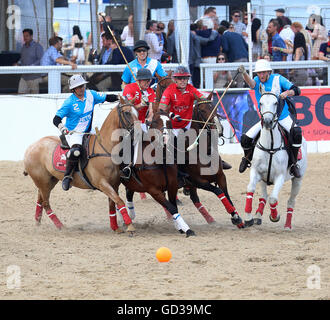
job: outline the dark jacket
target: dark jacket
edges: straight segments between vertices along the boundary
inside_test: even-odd
[[[217,32],[217,35],[215,39],[211,41],[207,42],[207,44],[201,47],[201,57],[217,57],[220,51],[220,36]],[[206,30],[197,30],[196,33],[199,36],[205,38],[209,38],[211,35],[213,30],[212,29],[208,29]]]
[[[248,60],[248,46],[246,42],[243,37],[239,34],[235,32],[226,31],[222,36],[222,44],[223,52],[226,53],[226,54],[228,58],[228,62],[234,62],[238,60],[243,58],[247,58]]]

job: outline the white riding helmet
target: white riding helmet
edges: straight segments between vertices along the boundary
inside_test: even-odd
[[[254,72],[257,72],[272,71],[272,69],[270,65],[270,62],[268,60],[262,59],[260,59],[256,61],[255,66]]]
[[[85,80],[82,75],[78,74],[75,75],[71,76],[68,82],[69,82],[69,88],[70,90],[80,86],[89,82]]]

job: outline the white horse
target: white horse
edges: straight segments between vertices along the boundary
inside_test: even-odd
[[[267,199],[267,185],[273,184],[274,186],[269,198],[270,208],[270,220],[277,223],[281,217],[277,211],[278,197],[280,191],[285,181],[292,180],[291,193],[287,203],[287,215],[284,229],[288,230],[292,229],[291,223],[295,200],[300,190],[302,182],[307,166],[307,144],[303,137],[301,148],[302,158],[297,162],[300,168],[301,178],[296,178],[290,175],[288,167],[288,153],[285,147],[284,140],[279,129],[277,113],[278,99],[274,93],[262,90],[261,94],[260,103],[261,124],[262,128],[253,156],[250,174],[250,180],[247,189],[245,212],[246,215],[245,226],[251,226],[255,223],[261,225],[263,212]],[[251,213],[252,209],[252,201],[256,186],[261,180],[262,196],[259,200],[259,205],[254,218],[254,220]]]

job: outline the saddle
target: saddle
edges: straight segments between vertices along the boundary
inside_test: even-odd
[[[66,141],[65,137],[60,136],[61,142],[56,147],[53,152],[52,158],[52,162],[54,170],[65,173],[66,165],[66,155],[70,148]],[[82,146],[82,150],[81,154],[79,158],[78,166],[75,168],[75,172],[79,172],[80,176],[85,183],[92,189],[96,189],[89,181],[84,171],[88,163],[89,159],[89,142],[92,135],[88,134],[83,136]]]

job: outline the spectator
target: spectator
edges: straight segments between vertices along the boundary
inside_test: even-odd
[[[163,45],[164,45],[163,41],[159,41],[157,36],[155,32],[157,31],[157,21],[153,20],[147,22],[146,29],[147,29],[145,35],[144,39],[147,43],[150,49],[149,50],[149,57],[157,60],[160,61],[163,51]]]
[[[197,27],[198,29],[197,24],[192,24],[190,27],[190,36],[189,59],[189,68],[192,75],[192,79],[191,79],[194,87],[199,88],[200,86],[200,74],[201,52],[201,47],[202,45],[206,45],[209,41],[213,41],[218,36],[217,32],[213,30],[209,38],[205,38],[197,35],[196,33]]]
[[[217,16],[216,8],[214,7],[208,7],[204,12],[204,16],[201,18],[208,18],[212,20],[213,24],[213,28],[216,32],[217,31],[220,25],[219,24],[219,20]]]
[[[99,38],[100,44],[100,48],[102,49],[103,44],[102,40],[102,36],[105,31],[109,32],[108,27],[114,32],[114,28],[112,24],[111,25],[112,19],[112,17],[108,15],[105,18],[105,23],[103,17],[99,15],[100,31],[100,40]]]
[[[158,38],[159,42],[163,42],[163,50],[166,51],[167,51],[167,36],[165,32],[164,33],[165,28],[165,24],[162,22],[158,22],[157,27],[156,34]]]
[[[232,19],[231,24],[233,24],[234,28],[234,32],[235,32],[243,36],[244,37],[248,37],[248,35],[246,31],[246,25],[240,21],[241,13],[242,12],[238,10],[234,10],[232,13]]]
[[[254,18],[252,22],[251,30],[252,42],[252,60],[255,61],[262,55],[262,51],[261,32],[261,23],[260,19],[256,18]]]
[[[213,87],[214,89],[223,88],[227,87],[227,86],[232,79],[232,76],[230,72],[228,71],[215,71],[213,77],[214,82]],[[224,53],[220,53],[217,58],[217,63],[223,63],[227,62],[226,59],[226,58]]]
[[[308,32],[312,33],[314,29],[314,25],[313,22],[315,18],[316,14],[314,14],[314,13],[310,15],[308,21],[308,22],[305,28]]]
[[[322,60],[328,62],[330,61],[330,29],[328,32],[328,42],[323,43],[320,45],[319,56],[319,60]],[[327,76],[327,68],[323,68],[323,85],[328,85]]]
[[[85,61],[84,40],[81,34],[79,26],[75,25],[74,27],[73,25],[73,35],[71,38],[71,45],[70,45],[65,48],[63,48],[63,52],[64,51],[72,50],[72,53],[71,57],[72,61],[74,61],[78,64],[83,64],[86,62]]]
[[[267,53],[268,54],[266,54],[261,58],[270,62],[271,60],[271,55]]]
[[[279,34],[287,46],[292,45],[293,45],[295,35],[296,29],[294,25],[288,25],[284,27]],[[292,61],[292,53],[288,53],[286,61]]]
[[[71,69],[76,69],[77,65],[73,62],[67,59],[61,54],[62,44],[63,39],[60,37],[56,36],[49,39],[49,47],[44,53],[41,59],[40,64],[40,65],[45,66],[65,65],[69,65],[73,68]],[[66,75],[68,74],[61,73],[61,85],[63,86],[62,91],[65,92],[69,92],[68,80],[71,75]],[[42,77],[42,82],[48,82],[48,75]]]
[[[320,15],[316,15],[313,20],[313,22],[314,28],[312,33],[311,36],[314,41],[312,49],[312,59],[317,60],[319,57],[319,51],[321,43],[326,42],[327,38],[326,28],[324,27],[322,18]]]
[[[136,75],[138,70],[142,68],[148,68],[151,72],[153,76],[157,73],[161,78],[167,76],[167,73],[163,69],[162,65],[158,60],[148,57],[148,50],[150,49],[146,41],[142,40],[138,40],[135,44],[133,50],[136,55],[136,59],[135,59],[129,63],[129,68],[127,65],[121,77],[122,81],[122,89],[124,89],[127,84],[135,82]],[[134,77],[131,72],[131,70],[134,74]]]
[[[279,21],[280,26],[278,30],[278,34],[279,33],[281,32],[283,27],[287,25],[291,25],[292,23],[290,19],[283,14],[285,14],[285,10],[282,8],[280,8],[275,10],[276,16],[280,22]]]
[[[174,20],[170,20],[168,24],[168,29],[166,37],[167,39],[167,54],[171,57],[170,60],[173,63],[178,63],[178,59],[177,54],[175,40],[175,35],[174,28],[175,28],[174,24]]]
[[[125,26],[121,35],[121,40],[124,42],[125,46],[126,47],[132,50],[133,53],[134,42],[134,38],[133,19],[133,15],[130,15],[128,18],[128,25]]]
[[[205,45],[201,47],[201,54],[202,60],[200,60],[204,63],[216,63],[216,59],[220,51],[220,36],[218,33],[216,37],[213,41],[208,41]],[[201,37],[208,38],[210,37],[213,31],[214,24],[212,20],[208,17],[207,18],[203,18],[201,22],[202,26],[201,30],[197,29],[196,34]]]
[[[18,60],[18,65],[25,66],[36,66],[40,65],[40,61],[43,55],[43,47],[38,43],[33,40],[33,29],[23,29],[23,36],[24,44],[21,50],[21,57],[19,61]],[[39,84],[42,80],[40,74],[23,74],[20,79],[18,89],[18,94],[29,94],[27,93],[35,94],[39,94]]]
[[[295,35],[294,41],[293,52],[293,61],[296,61],[307,60],[307,55],[308,55],[305,38],[303,34],[301,32],[297,32]],[[300,86],[304,86],[308,78],[307,69],[292,69],[292,71],[290,71],[290,75],[292,76],[292,80],[295,85]]]
[[[271,38],[272,43],[271,44],[273,50],[273,47],[278,47],[286,50],[286,46],[282,38],[279,36],[278,31],[278,27],[279,27],[278,23],[275,19],[271,19],[269,23],[267,28],[267,32]],[[275,50],[277,51],[272,50],[272,60],[275,61],[285,61],[286,59],[287,53],[286,53],[282,50]]]
[[[222,44],[223,52],[226,53],[229,62],[248,62],[248,46],[243,37],[243,36],[234,31],[233,27],[227,30],[222,25],[219,29],[219,32],[222,36]],[[242,88],[244,85],[244,79],[240,73],[236,79],[237,83],[237,87]]]

